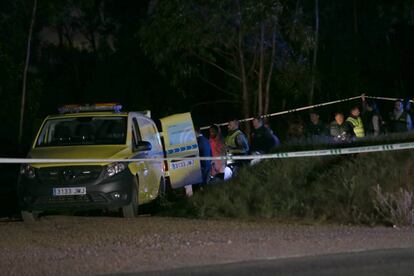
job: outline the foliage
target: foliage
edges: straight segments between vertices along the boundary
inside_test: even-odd
[[[300,23],[292,24],[293,19],[299,22],[298,14],[292,16],[295,11],[291,1],[235,1],[159,1],[148,23],[142,30],[142,36],[146,53],[153,58],[154,62],[173,76],[173,81],[175,85],[196,76],[228,95],[232,96],[235,101],[241,101],[249,105],[243,106],[244,115],[248,117],[252,113],[267,113],[269,106],[271,86],[277,81],[277,70],[284,72],[285,68],[294,69],[299,65],[306,66],[306,61],[303,57],[312,45],[306,29]],[[216,77],[212,74],[203,76],[213,68],[227,77],[223,80]],[[294,82],[298,79],[285,78],[285,82]],[[292,46],[296,44],[300,45],[296,49]],[[294,62],[296,66],[289,66]]]
[[[129,110],[151,109],[156,117],[176,112],[192,111],[195,118],[202,124],[225,121],[231,117],[240,116],[247,110],[252,114],[262,110],[277,111],[289,106],[299,106],[306,102],[310,80],[309,69],[311,51],[314,46],[314,1],[290,0],[233,0],[219,1],[141,0],[71,0],[62,2],[47,0],[38,2],[32,53],[28,77],[28,108],[25,119],[26,145],[31,142],[33,130],[44,116],[55,112],[60,104],[105,101],[119,101]],[[360,94],[362,89],[365,93],[389,96],[408,96],[414,88],[414,82],[411,75],[414,1],[342,1],[320,1],[320,29],[315,98],[317,102]],[[0,93],[3,105],[0,114],[4,122],[1,128],[2,139],[12,143],[17,135],[16,127],[21,91],[21,80],[32,0],[0,0]],[[238,78],[242,77],[241,64],[245,64],[245,89]],[[243,55],[244,63],[240,63],[240,49]],[[237,42],[241,33],[242,47]],[[272,59],[272,49],[276,50]]]
[[[414,193],[403,188],[401,188],[397,191],[390,193],[390,192],[384,194],[379,185],[374,189],[375,191],[376,197],[374,201],[376,209],[384,220],[394,225],[403,226],[414,226]]]
[[[0,3],[0,28],[3,32],[0,32],[0,95],[2,105],[0,111],[0,115],[2,122],[0,129],[1,141],[3,145],[9,145],[0,150],[3,154],[7,153],[10,154],[18,150],[16,140],[18,133],[18,129],[19,109],[21,97],[21,80],[26,49],[27,35],[32,5],[24,1],[15,1],[9,2],[5,1]],[[42,95],[42,80],[36,76],[28,80],[28,88],[30,92],[27,98],[28,106],[25,117],[27,119],[24,125],[26,132],[25,143],[28,143],[31,138],[33,129],[31,118],[35,117],[38,112],[39,106],[38,98]]]
[[[209,187],[198,193],[188,201],[184,209],[188,212],[183,214],[183,202],[181,202],[180,215],[204,218],[218,218],[222,217],[243,218],[274,218],[283,219],[306,218],[311,220],[346,223],[360,223],[371,224],[384,223],[405,224],[409,223],[407,214],[412,216],[412,201],[408,200],[410,193],[414,187],[411,180],[414,176],[412,168],[413,164],[414,151],[364,154],[354,156],[314,158],[302,158],[264,161],[255,166],[241,170],[239,175],[229,182]],[[169,214],[175,214],[174,206],[170,206]],[[385,195],[379,194],[378,191],[384,191]]]

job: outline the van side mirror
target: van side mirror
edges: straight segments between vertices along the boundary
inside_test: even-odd
[[[135,148],[134,150],[137,151],[150,151],[152,148],[152,146],[150,142],[144,141],[140,141],[136,143]]]

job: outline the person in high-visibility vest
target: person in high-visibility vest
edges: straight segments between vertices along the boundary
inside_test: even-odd
[[[355,107],[351,109],[350,114],[346,121],[351,125],[355,134],[356,138],[361,138],[365,137],[365,132],[363,122],[360,116],[360,109],[357,107]]]
[[[244,155],[248,154],[249,150],[249,145],[248,140],[246,136],[239,128],[239,121],[235,119],[228,122],[228,134],[225,140],[226,148],[227,148],[227,152],[233,155]]]

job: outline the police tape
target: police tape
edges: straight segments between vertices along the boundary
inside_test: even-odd
[[[56,164],[79,163],[109,163],[122,162],[126,163],[137,162],[153,162],[168,161],[172,162],[190,160],[210,161],[245,160],[254,160],[277,159],[308,157],[344,155],[362,153],[367,153],[391,151],[414,149],[414,142],[408,142],[406,143],[386,144],[367,146],[327,149],[304,151],[285,152],[257,155],[235,156],[205,157],[179,157],[157,158],[150,157],[146,158],[118,159],[42,159],[20,158],[0,158],[0,164]]]
[[[387,97],[371,96],[365,96],[365,98],[370,99],[380,100],[393,101],[404,101],[404,99],[400,98],[393,98]],[[410,100],[411,103],[414,103],[414,100]]]
[[[283,111],[267,114],[260,117],[264,118],[268,118],[287,114],[302,111],[321,107],[335,104],[350,101],[357,99],[359,99],[364,97],[367,99],[379,100],[394,101],[402,101],[405,99],[399,98],[384,97],[376,96],[369,96],[365,95],[365,96],[360,95],[360,96],[351,97],[349,98],[332,101],[318,104],[301,107],[284,111]],[[255,117],[252,117],[248,118],[239,120],[239,122],[245,122],[252,121]],[[224,126],[228,125],[228,121],[224,123],[219,123],[214,125],[220,126]],[[201,130],[205,130],[209,128],[211,126],[205,126],[200,128]],[[414,100],[410,100],[411,103],[414,103]]]
[[[318,104],[301,107],[283,111],[267,114],[260,117],[264,118],[268,118],[292,113],[321,107],[335,104],[354,100],[362,98],[361,94],[360,96],[351,97],[349,98],[332,101]],[[239,122],[245,122],[252,121],[255,117],[252,117],[248,118],[239,120]],[[224,123],[215,124],[215,125],[220,126],[224,126],[228,125],[228,121]],[[211,126],[206,126],[199,128],[202,130],[208,129]],[[366,98],[369,96],[365,96]]]

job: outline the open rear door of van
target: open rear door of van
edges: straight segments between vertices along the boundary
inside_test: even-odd
[[[200,160],[179,160],[179,158],[186,157],[198,157],[199,153],[196,134],[194,128],[192,118],[190,113],[183,113],[170,116],[160,119],[164,141],[165,150],[167,158],[177,158],[177,160],[168,161],[168,170],[170,181],[172,188],[178,188],[189,185],[201,183],[202,179],[200,165]]]

